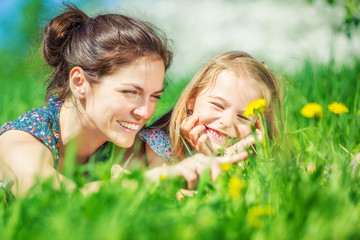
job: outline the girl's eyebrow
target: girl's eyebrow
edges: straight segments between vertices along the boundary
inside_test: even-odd
[[[209,95],[209,98],[216,99],[223,102],[225,105],[229,105],[228,101],[220,96],[214,95]],[[243,116],[243,114],[245,111],[246,110],[241,110],[239,113],[239,115]]]
[[[214,95],[209,95],[210,98],[216,99],[228,105],[229,104],[228,101],[220,96]]]

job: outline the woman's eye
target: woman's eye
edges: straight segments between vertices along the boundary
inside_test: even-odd
[[[150,97],[152,97],[158,100],[161,99],[161,95],[153,95]]]
[[[133,95],[137,94],[136,93],[136,91],[134,90],[123,90],[122,92],[126,94]]]

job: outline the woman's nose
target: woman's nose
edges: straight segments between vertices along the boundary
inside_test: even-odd
[[[156,106],[157,105],[153,106],[152,105],[148,100],[142,100],[144,101],[139,101],[139,102],[135,107],[133,111],[133,114],[137,117],[142,119],[146,119],[147,120],[151,118],[154,113]]]

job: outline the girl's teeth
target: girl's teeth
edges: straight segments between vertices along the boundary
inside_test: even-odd
[[[216,137],[221,139],[222,140],[226,140],[225,136],[220,135],[219,133],[211,129],[208,129],[209,132]]]
[[[139,129],[139,125],[137,125],[129,123],[123,122],[119,122],[120,125],[124,127],[135,131]]]

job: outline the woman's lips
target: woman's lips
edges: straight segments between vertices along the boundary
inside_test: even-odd
[[[140,127],[141,124],[128,122],[121,121],[117,121],[117,122],[121,127],[130,132],[137,132]]]

